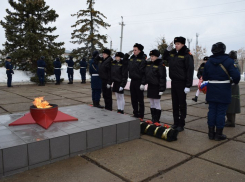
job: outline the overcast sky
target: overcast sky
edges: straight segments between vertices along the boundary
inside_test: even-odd
[[[104,21],[112,25],[107,29],[100,29],[100,34],[109,34],[108,42],[112,41],[112,48],[119,51],[120,47],[121,26],[119,24],[122,15],[125,23],[123,34],[123,44],[122,51],[127,52],[132,49],[133,43],[141,43],[145,48],[144,50],[148,55],[150,50],[156,48],[156,42],[160,37],[164,36],[169,44],[176,36],[181,36],[192,39],[191,46],[191,51],[195,47],[196,41],[196,33],[199,34],[198,44],[208,49],[208,55],[211,55],[210,51],[212,44],[220,41],[226,44],[228,53],[231,50],[237,50],[245,46],[245,0],[194,0],[177,0],[173,1],[159,0],[96,0],[94,9],[103,13],[108,18]],[[58,27],[54,34],[60,36],[55,40],[65,42],[65,48],[70,51],[80,45],[70,43],[72,30],[71,25],[75,24],[76,17],[71,17],[71,15],[82,9],[87,9],[86,0],[46,0],[47,5],[54,9],[59,16],[55,22],[50,25]],[[5,9],[11,8],[7,0],[1,0],[0,5],[1,9],[0,14],[1,21],[7,15]],[[2,44],[6,41],[4,29],[0,25],[0,49],[3,48]],[[110,47],[109,42],[106,47]]]

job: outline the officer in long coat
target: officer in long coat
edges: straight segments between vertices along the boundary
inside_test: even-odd
[[[59,57],[57,57],[55,61],[53,63],[54,68],[54,72],[56,79],[56,81],[55,85],[60,85],[60,81],[61,71],[61,63]]]
[[[209,130],[208,135],[210,140],[215,140],[217,141],[226,139],[226,137],[223,133],[223,129],[225,124],[225,117],[228,106],[231,101],[231,83],[238,84],[240,80],[240,74],[234,64],[234,60],[229,57],[229,55],[225,54],[226,47],[224,43],[218,42],[212,46],[211,52],[213,53],[209,60],[205,65],[203,73],[203,80],[208,81],[206,99],[209,103],[208,120],[208,126]],[[216,132],[215,130],[216,127]]]
[[[240,105],[240,92],[239,85],[237,84],[232,84],[231,87],[231,103],[230,103],[226,112],[226,117],[227,119],[225,123],[225,127],[235,127],[235,121],[236,113],[240,113],[241,112]],[[237,56],[237,52],[235,51],[231,51],[229,54],[230,58],[234,60],[234,65],[238,70],[240,74],[241,70],[241,69],[238,63]]]
[[[66,60],[67,66],[68,80],[69,80],[68,84],[73,84],[73,80],[74,68],[73,69],[74,64],[73,57],[71,56],[69,56],[69,60]]]
[[[11,85],[12,81],[12,74],[14,74],[13,67],[11,63],[11,57],[7,56],[9,57],[6,57],[5,68],[6,68],[7,80],[7,86],[10,87],[14,87]]]
[[[82,85],[84,83],[86,83],[86,75],[87,65],[86,58],[81,58],[83,59],[79,62],[80,66],[80,71],[81,77],[82,83],[81,81]]]
[[[46,57],[42,56],[41,55],[40,60],[37,61],[37,75],[39,78],[39,85],[37,86],[45,86],[44,82],[45,80],[45,70],[46,64],[44,60],[45,58]]]

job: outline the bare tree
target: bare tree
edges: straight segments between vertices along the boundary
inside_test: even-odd
[[[245,48],[243,47],[244,48],[240,48],[237,52],[237,56],[239,64],[241,68],[241,72],[242,74],[245,70],[244,66],[245,68]]]
[[[196,70],[198,69],[200,65],[203,60],[203,57],[205,57],[207,52],[206,48],[202,48],[202,46],[198,46],[197,44],[196,49],[194,47],[193,51],[192,55],[193,53],[194,63],[194,69]]]

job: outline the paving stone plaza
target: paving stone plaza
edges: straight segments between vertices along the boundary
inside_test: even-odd
[[[178,141],[168,142],[157,138],[144,135],[139,135],[138,120],[131,117],[132,109],[130,96],[125,95],[125,115],[117,114],[116,98],[113,94],[113,112],[90,107],[92,103],[90,83],[82,84],[77,82],[72,85],[64,83],[60,85],[48,84],[43,87],[32,85],[15,85],[11,88],[0,86],[0,169],[1,181],[23,182],[28,181],[43,182],[92,181],[103,181],[107,182],[114,181],[245,181],[245,82],[240,82],[241,113],[236,116],[236,128],[225,128],[224,132],[228,139],[224,141],[212,141],[208,139],[207,116],[208,106],[205,102],[205,94],[200,94],[197,103],[191,100],[195,94],[195,87],[187,96],[188,107],[185,130],[178,135]],[[57,104],[61,111],[79,118],[79,122],[55,123],[46,131],[40,131],[37,126],[19,126],[14,129],[6,130],[6,124],[27,112],[32,104],[33,98],[43,96],[50,103]],[[160,121],[165,124],[173,124],[171,94],[167,92],[161,98],[162,113]],[[77,145],[76,135],[60,138],[66,132],[73,134],[78,131],[80,138],[91,136],[85,141],[84,147]],[[145,119],[150,119],[150,103],[145,96]],[[18,168],[18,159],[24,153],[28,156]],[[27,128],[32,128],[27,131],[40,140],[36,141],[26,136]],[[16,142],[23,148],[16,151],[11,149]],[[93,127],[87,125],[85,133],[79,128],[89,122]],[[41,148],[47,151],[35,148],[43,141]],[[51,150],[55,145],[63,147]],[[107,126],[105,131],[98,128]],[[16,157],[7,159],[7,155]],[[69,151],[60,155],[65,149]],[[42,161],[41,157],[48,158]],[[103,106],[103,98],[100,102]],[[31,147],[34,147],[31,154]]]

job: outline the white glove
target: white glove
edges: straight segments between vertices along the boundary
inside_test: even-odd
[[[169,51],[173,50],[173,40],[167,48],[167,51]]]
[[[123,88],[121,87],[120,86],[119,91],[123,91]]]
[[[111,88],[111,85],[107,84],[107,87],[108,89]]]
[[[190,88],[187,88],[187,86],[184,90],[184,91],[186,94],[190,92]]]
[[[145,86],[144,85],[140,85],[140,90],[142,90],[142,92],[145,88]]]
[[[163,92],[159,92],[160,97],[162,94],[163,96]]]

